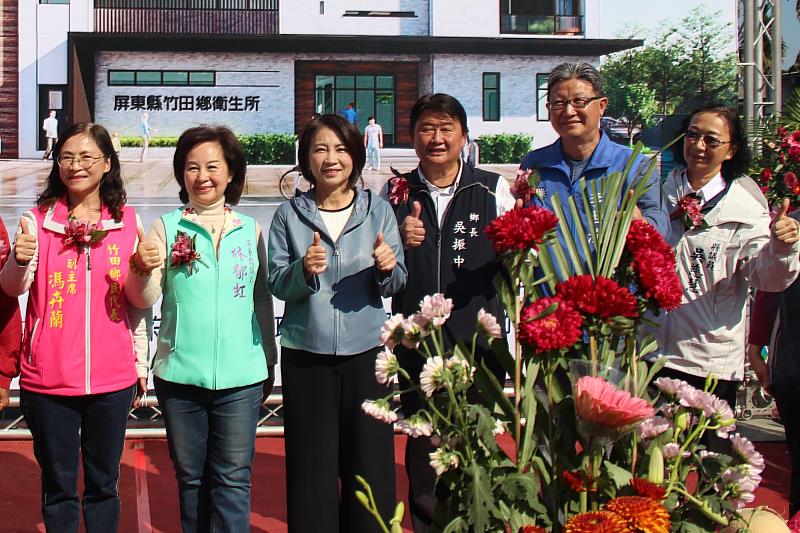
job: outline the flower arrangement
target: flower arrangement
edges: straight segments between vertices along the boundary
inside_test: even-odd
[[[429,458],[441,488],[433,531],[464,532],[621,532],[716,531],[738,517],[739,506],[749,503],[764,462],[748,441],[736,433],[731,407],[713,395],[714,379],[702,391],[674,380],[652,380],[664,363],[649,364],[642,359],[657,348],[644,329],[648,316],[678,308],[683,294],[673,249],[647,222],[633,221],[634,207],[646,188],[647,178],[628,190],[620,172],[593,183],[579,182],[580,195],[563,200],[553,197],[554,212],[535,206],[514,209],[493,221],[486,230],[508,273],[495,278],[498,294],[513,325],[516,343],[513,355],[501,338],[498,319],[481,310],[475,318],[475,334],[448,347],[442,334],[454,304],[441,293],[425,297],[415,315],[389,317],[379,334],[387,349],[376,360],[375,379],[384,384],[400,373],[426,402],[427,407],[396,426],[411,438],[428,438],[435,447]],[[513,382],[512,397],[475,355],[477,343],[487,343]],[[392,351],[399,345],[415,349],[425,361],[418,379],[405,372]],[[707,430],[729,437],[734,453],[731,457],[709,453],[699,441]],[[389,423],[395,419],[388,397],[363,404],[365,413]],[[526,175],[519,195],[537,189],[536,176]],[[484,401],[471,402],[467,393],[477,390]],[[568,227],[563,213],[568,208],[576,228]]]
[[[762,134],[761,155],[756,160],[756,165],[752,173],[771,206],[778,206],[785,198],[789,198],[792,209],[800,207],[800,152],[800,130],[792,131],[785,126],[771,124],[766,127]]]
[[[394,205],[405,204],[408,200],[410,191],[410,187],[406,178],[405,175],[390,166],[390,170],[395,175],[389,179],[388,186],[388,198],[390,203]]]
[[[192,274],[195,267],[195,261],[204,264],[199,253],[196,251],[195,240],[197,235],[190,237],[186,232],[178,231],[175,240],[171,246],[169,269],[176,269],[185,265],[187,268],[188,276]]]
[[[79,220],[70,214],[68,218],[62,243],[62,252],[69,248],[73,248],[80,253],[83,248],[90,246],[101,241],[107,235],[108,231],[98,229],[97,225],[87,220]]]

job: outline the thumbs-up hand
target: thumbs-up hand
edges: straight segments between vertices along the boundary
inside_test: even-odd
[[[413,201],[411,214],[406,217],[400,227],[400,231],[404,247],[407,248],[414,248],[421,245],[425,238],[425,231],[423,223],[420,218],[421,216],[421,205],[418,201]]]
[[[792,218],[788,217],[788,213],[790,205],[790,200],[785,198],[773,221],[773,237],[786,244],[793,244],[800,239],[800,224]]]
[[[377,269],[382,272],[389,272],[396,266],[396,257],[394,251],[384,241],[384,237],[383,233],[379,233],[373,246],[373,256],[375,263]]]
[[[138,269],[146,273],[148,273],[161,266],[163,262],[159,250],[158,244],[152,240],[147,240],[145,236],[142,228],[137,226],[138,243],[136,252],[134,256],[134,261]]]
[[[306,253],[302,261],[303,269],[306,279],[309,279],[313,276],[318,275],[326,271],[327,267],[327,259],[325,249],[321,244],[320,236],[318,232],[314,232],[313,236],[313,240]]]
[[[34,257],[37,247],[37,241],[36,236],[31,234],[30,231],[27,220],[23,218],[20,222],[20,233],[17,234],[15,240],[15,256],[16,262],[20,265],[27,265]]]

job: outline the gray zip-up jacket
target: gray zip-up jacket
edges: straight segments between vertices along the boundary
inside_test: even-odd
[[[393,212],[387,202],[368,190],[359,189],[351,215],[339,238],[334,243],[327,231],[314,201],[313,190],[296,196],[278,207],[270,228],[268,249],[269,283],[273,295],[285,302],[284,316],[279,328],[282,346],[327,355],[355,355],[380,345],[380,329],[386,318],[381,297],[390,297],[404,288],[407,275],[398,227]],[[314,231],[319,232],[327,257],[327,271],[306,281],[301,262],[312,240]],[[391,247],[398,259],[395,268],[389,273],[380,273],[374,265],[373,246],[379,233],[383,233],[385,243]]]

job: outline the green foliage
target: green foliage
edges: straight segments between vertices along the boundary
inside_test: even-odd
[[[179,137],[151,137],[149,144],[149,147],[175,147]],[[142,141],[141,137],[121,137],[120,139],[122,147],[142,147]]]
[[[295,148],[296,136],[293,134],[255,134],[251,135],[243,135],[238,137],[246,156],[248,164],[294,164],[295,160]]]
[[[719,12],[708,14],[702,6],[694,9],[675,26],[669,26],[647,37],[645,47],[611,54],[601,67],[610,101],[608,105],[617,107],[627,105],[625,93],[631,93],[631,104],[637,108],[649,108],[653,104],[648,97],[643,99],[642,90],[632,91],[628,86],[645,85],[652,94],[658,114],[666,114],[689,111],[701,103],[713,101],[734,106],[737,93],[736,58],[732,48],[733,33],[730,24],[719,24]],[[610,107],[609,115],[617,117],[629,116]],[[622,91],[623,102],[616,104],[614,91]],[[648,115],[638,109],[632,109],[628,112],[637,115]]]
[[[533,137],[525,134],[500,134],[496,135],[483,135],[477,140],[480,150],[479,155],[481,163],[497,164],[504,163],[519,163],[522,159],[531,149],[533,141]]]
[[[241,135],[237,137],[244,151],[248,164],[279,165],[295,164],[295,148],[296,136],[292,134],[251,134],[249,135]],[[178,137],[151,137],[149,147],[173,147],[177,145]],[[121,137],[121,147],[142,147],[141,137]]]

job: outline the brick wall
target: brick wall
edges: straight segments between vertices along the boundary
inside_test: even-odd
[[[2,58],[2,71],[0,75],[0,140],[3,144],[0,148],[0,158],[18,158],[18,152],[18,14],[18,2],[13,0],[0,1],[0,11],[2,18]]]

